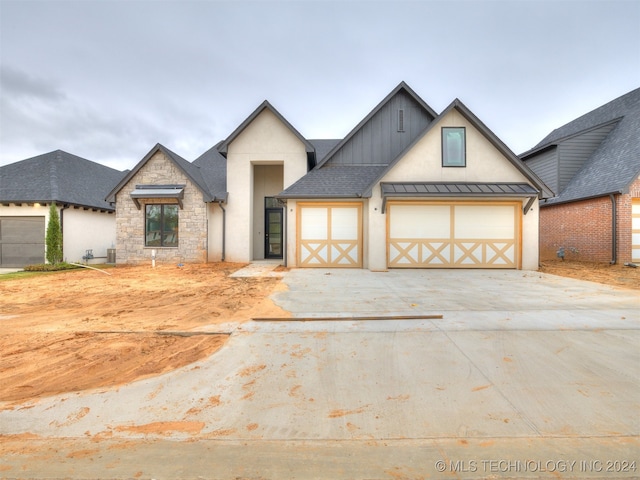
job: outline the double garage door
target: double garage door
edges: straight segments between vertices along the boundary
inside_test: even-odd
[[[0,217],[0,267],[23,267],[30,264],[39,264],[44,262],[45,248],[45,217]]]
[[[389,201],[387,205],[387,266],[393,268],[519,268],[520,256],[521,202],[411,202]],[[298,266],[303,267],[342,267],[361,268],[363,247],[362,234],[362,205],[351,203],[299,203],[298,207],[297,230]]]
[[[518,268],[520,255],[520,204],[515,202],[461,202],[457,203],[415,202],[389,202],[387,210],[388,226],[387,230],[388,266],[392,268]]]

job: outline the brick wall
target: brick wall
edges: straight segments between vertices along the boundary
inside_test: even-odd
[[[159,150],[116,195],[116,264],[130,264],[151,263],[151,250],[156,249],[156,263],[198,263],[207,261],[207,209],[200,191],[171,160],[167,159]],[[179,234],[178,247],[145,247],[145,204],[156,203],[176,203],[173,199],[160,200],[156,199],[140,200],[141,209],[137,208],[130,195],[137,184],[186,184],[183,201],[183,208],[179,210]]]
[[[557,259],[556,253],[560,247],[564,247],[566,259],[609,263],[612,259],[612,200],[608,196],[593,199],[540,208],[540,260]],[[631,187],[628,194],[616,195],[617,215],[617,263],[631,262],[631,207],[633,197],[640,197],[640,179],[637,179]]]

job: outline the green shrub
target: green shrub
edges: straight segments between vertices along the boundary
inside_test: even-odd
[[[63,258],[62,232],[61,229],[60,220],[56,204],[54,201],[50,206],[49,219],[46,234],[46,260],[51,264],[57,264],[61,262]]]
[[[81,268],[74,265],[69,264],[65,262],[60,262],[55,264],[39,264],[29,265],[24,267],[24,271],[37,272],[46,272],[68,270]]]

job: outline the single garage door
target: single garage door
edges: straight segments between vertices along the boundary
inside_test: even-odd
[[[388,267],[393,268],[518,268],[520,255],[520,203],[512,202],[468,202],[452,203],[420,202],[388,202]]]
[[[44,262],[45,252],[45,217],[0,217],[0,267],[23,267],[30,264],[38,264]]]
[[[640,262],[640,198],[634,198],[632,201],[632,263]]]
[[[299,203],[297,211],[297,237],[298,267],[341,267],[362,268],[362,203]]]

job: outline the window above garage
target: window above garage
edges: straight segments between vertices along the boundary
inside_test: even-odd
[[[182,210],[183,206],[182,201],[184,197],[184,190],[186,185],[176,185],[173,184],[169,185],[136,185],[135,188],[130,195],[139,210],[141,208],[140,199],[175,199]]]

